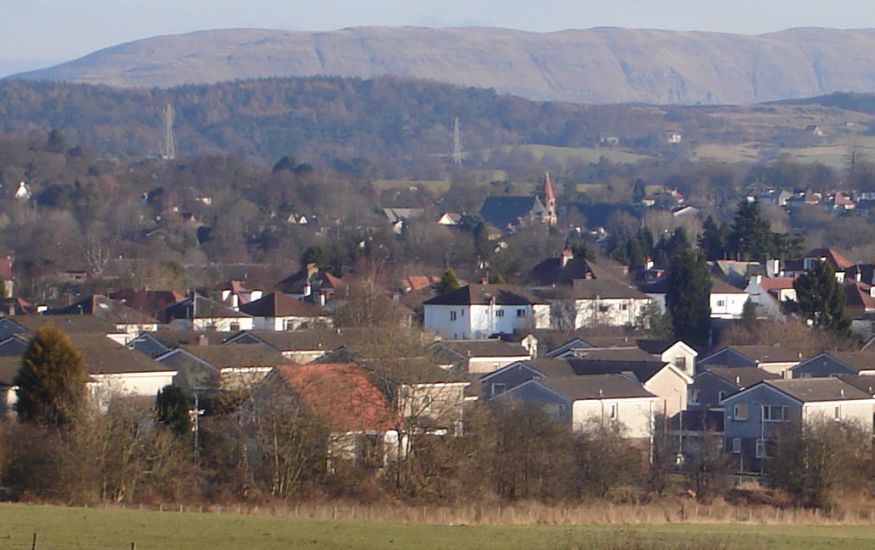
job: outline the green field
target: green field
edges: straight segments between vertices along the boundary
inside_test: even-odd
[[[30,549],[34,532],[38,533],[38,549],[90,548],[130,548],[134,542],[137,549],[195,549],[224,550],[299,548],[414,548],[422,550],[444,548],[593,548],[631,549],[642,548],[831,548],[875,548],[875,526],[822,526],[735,524],[694,524],[582,526],[451,526],[353,521],[330,521],[251,515],[164,512],[135,510],[67,508],[49,506],[0,504],[0,549]]]
[[[645,159],[652,158],[647,156],[615,149],[602,148],[565,147],[537,144],[506,146],[499,148],[506,153],[514,149],[528,151],[537,161],[546,158],[550,158],[559,163],[566,164],[571,161],[576,161],[588,163],[597,163],[602,157],[611,162],[622,164],[633,164]],[[488,150],[484,156],[488,159],[490,155]]]

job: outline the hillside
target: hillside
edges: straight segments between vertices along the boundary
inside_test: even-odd
[[[742,104],[819,95],[838,91],[875,92],[875,67],[869,62],[875,55],[875,31],[803,28],[756,36],[715,33],[603,28],[537,33],[494,28],[451,28],[445,29],[364,27],[325,32],[301,32],[259,29],[218,30],[156,37],[114,46],[51,68],[17,75],[21,78],[110,85],[121,87],[164,87],[273,76],[336,76],[370,78],[382,75],[394,75],[488,88],[536,100],[556,100],[581,103]]]

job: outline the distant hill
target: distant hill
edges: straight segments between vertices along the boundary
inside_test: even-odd
[[[603,28],[537,33],[494,28],[451,28],[447,29],[363,27],[326,32],[300,32],[258,29],[219,30],[156,37],[114,46],[51,68],[21,74],[16,77],[128,87],[164,87],[273,76],[337,76],[370,78],[384,74],[489,88],[535,100],[557,100],[581,103],[742,104],[812,96],[841,91],[875,93],[875,30],[846,30],[803,28],[756,36],[717,33]]]

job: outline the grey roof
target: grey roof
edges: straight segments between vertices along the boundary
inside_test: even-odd
[[[866,393],[871,396],[875,396],[875,376],[863,375],[864,376],[856,375],[840,375],[838,378],[843,381]]]
[[[631,398],[650,398],[656,396],[646,390],[640,383],[620,374],[606,374],[604,375],[587,375],[565,378],[546,378],[538,379],[538,382],[572,400]]]
[[[182,346],[184,350],[218,368],[227,368],[270,367],[287,364],[288,360],[275,350],[265,345],[244,345],[217,345],[195,346]]]
[[[560,378],[573,377],[577,375],[570,363],[566,360],[562,359],[533,359],[522,362],[527,364],[544,374],[546,378]]]
[[[742,345],[730,346],[735,350],[759,363],[788,362],[800,362],[802,354],[799,350],[791,344],[787,346],[783,345]]]
[[[529,353],[522,345],[495,339],[488,340],[447,340],[436,343],[432,346],[438,350],[443,347],[448,349],[463,357],[510,357],[529,356]]]
[[[227,338],[231,337],[234,333],[221,331],[204,331],[182,330],[160,330],[156,332],[143,333],[150,336],[168,348],[172,349],[185,345],[196,345],[202,342],[213,345],[217,345],[223,343]]]
[[[503,227],[517,224],[519,220],[532,214],[540,216],[546,209],[537,196],[488,196],[481,208],[479,213],[483,220],[497,227]]]
[[[11,320],[31,332],[35,332],[40,327],[47,324],[51,324],[56,326],[68,334],[74,333],[95,332],[101,332],[106,334],[119,332],[113,324],[91,315],[25,315],[23,316],[15,316]]]
[[[721,367],[711,367],[699,375],[709,373],[740,389],[745,388],[762,381],[780,379],[779,375],[754,367],[737,367],[733,368]]]
[[[167,372],[168,368],[145,355],[121,346],[116,346],[116,349],[97,348],[87,348],[81,349],[85,366],[89,374],[116,374],[150,372]]]
[[[163,311],[161,317],[165,322],[169,322],[174,319],[188,319],[233,318],[247,318],[251,316],[236,310],[202,296],[197,295],[194,300],[190,297],[169,306]]]
[[[493,303],[497,305],[531,305],[543,302],[531,294],[517,287],[509,285],[469,284],[450,293],[427,300],[423,304],[430,305],[489,305]]]
[[[596,360],[572,358],[567,360],[578,375],[615,374],[628,374],[633,376],[643,383],[647,381],[669,365],[661,361],[652,361]]]
[[[762,383],[771,386],[801,402],[814,402],[868,399],[873,396],[838,378],[809,378],[807,379],[785,379],[766,381]]]
[[[110,299],[103,295],[93,294],[78,302],[63,308],[49,310],[45,315],[92,315],[113,324],[153,325],[159,322],[155,319],[126,305],[120,301]]]
[[[832,352],[828,354],[849,366],[858,371],[875,370],[875,352],[871,351],[860,351],[856,352]]]
[[[576,279],[573,283],[573,294],[576,299],[587,299],[591,300],[599,298],[604,299],[638,299],[642,300],[649,299],[647,295],[632,287],[617,280],[609,279]]]
[[[589,273],[591,273],[589,265],[586,259],[582,258],[570,258],[563,267],[562,263],[563,258],[549,258],[537,264],[530,272],[530,277],[535,284],[542,285],[554,285],[558,284],[567,285],[571,285],[574,280],[583,278]]]
[[[273,348],[282,352],[323,350],[327,352],[348,344],[352,340],[366,336],[368,329],[353,329],[347,328],[339,329],[316,328],[303,330],[287,331],[267,331],[255,330],[238,333],[235,337],[244,334],[250,335]]]

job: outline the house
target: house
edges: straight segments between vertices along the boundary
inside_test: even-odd
[[[20,357],[28,347],[30,339],[28,334],[24,333],[25,334],[14,334],[0,341],[0,357]]]
[[[437,342],[429,346],[429,350],[438,357],[441,367],[448,370],[453,368],[472,374],[479,374],[491,372],[501,368],[511,363],[531,359],[530,353],[522,345],[495,339],[489,340],[448,340]]]
[[[491,399],[530,380],[541,378],[564,378],[577,376],[578,374],[568,361],[560,359],[528,359],[514,362],[494,371],[481,376],[476,382],[480,385],[479,398],[486,400]]]
[[[345,286],[341,279],[327,272],[321,271],[316,263],[308,263],[304,268],[279,282],[276,286],[277,291],[292,295],[296,299],[316,303],[322,306],[339,290]]]
[[[45,315],[75,315],[92,316],[110,323],[119,331],[127,333],[133,338],[144,332],[153,332],[158,330],[158,321],[147,315],[120,302],[99,294],[92,294],[84,299],[65,307],[46,310]]]
[[[650,297],[631,286],[611,278],[599,279],[574,279],[570,298],[554,300],[551,306],[554,324],[575,329],[583,327],[604,326],[613,326],[632,327],[637,325],[645,308],[653,302]]]
[[[351,338],[362,338],[366,329],[339,329],[313,328],[286,332],[274,331],[244,331],[225,340],[226,345],[258,344],[265,345],[279,353],[285,358],[287,363],[303,364],[312,362],[347,345]]]
[[[761,273],[762,266],[757,262],[729,260],[715,260],[714,265],[722,278],[731,284],[738,287],[742,287],[747,284],[748,280],[757,273]]]
[[[539,378],[531,380],[500,394],[496,399],[511,399],[542,408],[560,422],[567,425],[575,432],[585,431],[594,426],[617,427],[626,438],[644,443],[649,441],[653,431],[653,422],[658,398],[648,391],[639,383],[621,374],[589,375],[561,378]]]
[[[161,364],[141,353],[113,344],[113,347],[88,347],[77,343],[76,337],[71,337],[73,344],[81,351],[87,372],[92,381],[92,391],[102,403],[109,397],[116,394],[154,397],[160,389],[172,383],[177,373],[175,369],[167,365]]]
[[[762,381],[779,379],[780,376],[755,367],[710,367],[695,376],[689,388],[688,409],[695,410],[706,410],[718,408],[722,408],[722,402],[726,397]]]
[[[396,235],[400,235],[403,233],[405,225],[411,220],[422,218],[425,212],[422,208],[383,208],[383,213],[390,223],[393,231]]]
[[[499,334],[513,334],[516,329],[547,328],[550,322],[549,306],[527,292],[510,285],[469,284],[452,292],[424,301],[424,329],[449,339],[482,339]]]
[[[457,227],[462,225],[463,218],[462,214],[451,212],[442,212],[436,221],[436,224],[449,227]]]
[[[162,313],[161,317],[164,322],[177,329],[201,331],[228,331],[233,332],[253,329],[253,320],[251,316],[199,295],[194,295],[167,307]]]
[[[243,305],[259,299],[263,296],[262,290],[249,290],[244,285],[244,281],[238,280],[230,280],[220,284],[215,287],[215,291],[219,292],[219,301],[223,304],[233,309],[238,309]]]
[[[690,346],[681,340],[673,341],[666,341],[639,339],[634,341],[639,349],[641,349],[664,362],[672,365],[687,376],[691,378],[695,375],[695,363],[698,352]]]
[[[420,365],[392,382],[397,385],[395,404],[396,413],[404,419],[405,427],[434,435],[462,435],[464,431],[464,412],[465,392],[469,384],[468,378],[460,373],[433,366],[426,367]]]
[[[321,420],[330,432],[329,447],[329,468],[337,461],[350,461],[364,466],[385,467],[399,449],[399,435],[396,429],[397,420],[381,392],[370,383],[363,369],[354,363],[341,364],[314,364],[298,366],[280,365],[271,370],[260,385],[261,392],[266,388],[292,399],[298,399]]]
[[[856,264],[843,253],[833,248],[817,248],[808,251],[799,257],[795,259],[785,262],[782,271],[783,276],[795,278],[806,270],[810,269],[818,262],[825,262],[829,263],[835,272],[838,281],[843,283],[844,279],[845,271],[853,268]]]
[[[176,330],[160,330],[156,332],[144,333],[127,343],[128,348],[154,358],[185,345],[217,345],[221,344],[235,333],[228,332],[206,331],[207,332]]]
[[[837,352],[823,353],[807,359],[790,368],[789,373],[791,378],[812,378],[833,377],[843,375],[875,375],[875,352],[869,351],[859,351],[857,352]]]
[[[264,345],[197,345],[179,347],[156,358],[157,362],[172,368],[177,372],[172,384],[191,390],[206,389],[239,389],[249,387],[261,381],[273,367],[286,363],[285,358],[274,350]]]
[[[290,295],[279,292],[274,292],[254,301],[241,305],[239,310],[253,318],[253,330],[263,330],[286,331],[319,326],[329,326],[333,324],[328,312],[318,305],[301,301]]]
[[[416,292],[429,289],[441,282],[441,277],[434,275],[413,275],[409,276],[406,276],[401,279],[399,286],[404,293]]]
[[[750,278],[745,290],[751,302],[757,306],[757,310],[772,319],[783,320],[785,316],[782,310],[783,303],[796,301],[796,292],[793,284],[795,279],[787,277],[764,277],[760,275],[755,275]]]
[[[80,335],[95,335],[105,339],[107,338],[122,346],[128,343],[131,339],[131,334],[118,330],[113,324],[95,316],[87,315],[26,315],[0,319],[0,341],[17,333],[28,340],[41,326],[48,324],[55,325],[69,336]]]
[[[4,258],[0,258],[0,289],[2,289],[2,293],[0,293],[0,298],[12,298],[15,294],[15,289],[13,267],[14,260],[10,257],[6,257]]]
[[[181,293],[169,290],[153,290],[145,289],[139,290],[131,288],[121,289],[121,290],[109,293],[109,298],[113,300],[118,301],[127,306],[143,313],[153,318],[157,318],[164,309],[170,305],[185,300],[185,295]]]
[[[784,377],[786,371],[801,361],[802,353],[792,346],[772,345],[740,345],[726,347],[701,359],[696,365],[697,371],[701,372],[711,367],[758,367],[767,371]]]
[[[725,282],[719,279],[712,278],[712,283],[710,295],[711,319],[741,319],[744,306],[749,297],[748,293]]]
[[[741,471],[763,471],[763,460],[769,456],[769,444],[781,427],[789,423],[835,421],[854,422],[871,434],[873,427],[873,409],[875,401],[871,394],[837,378],[813,378],[788,380],[766,380],[752,385],[724,399],[724,432],[727,448],[737,460]]]

